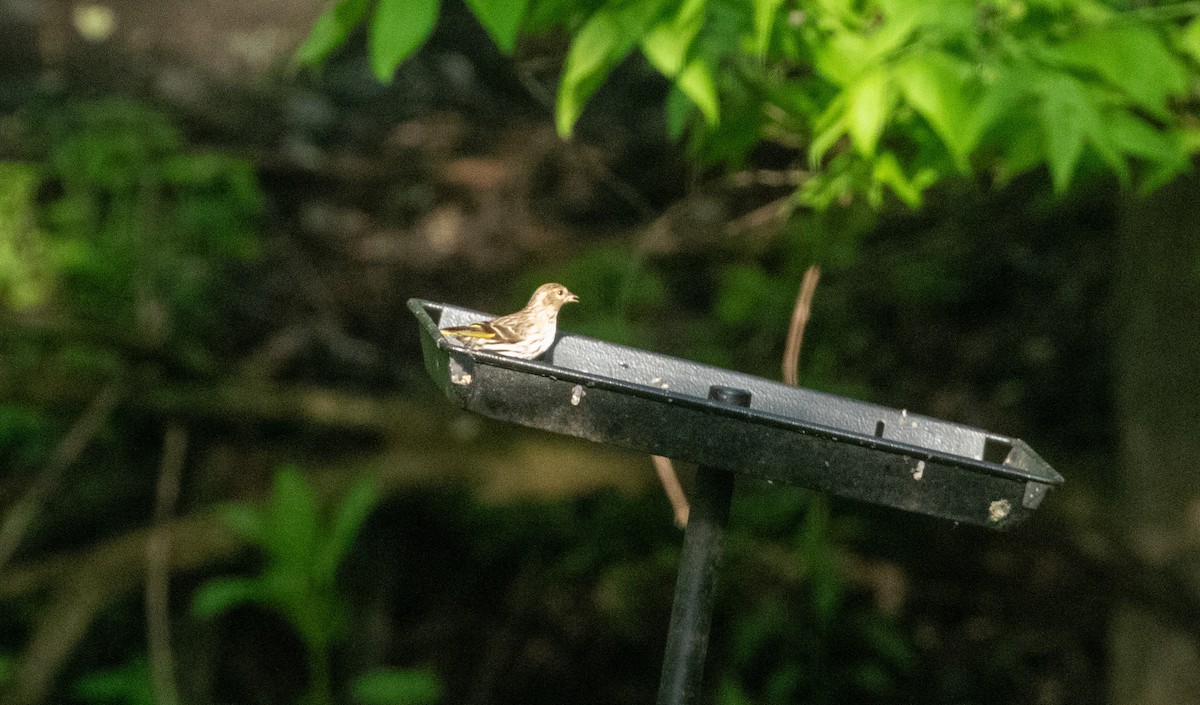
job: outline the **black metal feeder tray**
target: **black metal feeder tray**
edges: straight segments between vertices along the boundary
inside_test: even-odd
[[[451,400],[462,407],[485,416],[732,472],[956,521],[998,529],[1011,527],[1032,516],[1048,490],[1064,479],[1023,441],[962,425],[847,398],[790,386],[748,375],[578,335],[564,334],[540,360],[527,361],[461,348],[442,336],[438,329],[488,319],[488,315],[459,307],[413,299],[408,303],[419,322],[426,370]]]
[[[462,407],[490,417],[699,464],[700,468],[689,496],[691,509],[684,537],[657,705],[695,705],[702,681],[723,532],[728,519],[735,474],[743,474],[957,521],[1003,529],[1027,519],[1061,477],[1022,441],[915,414],[768,381],[764,379],[576,335],[562,335],[541,361],[524,361],[455,346],[438,329],[490,318],[471,310],[413,299],[408,302],[420,325],[425,368],[449,398]]]

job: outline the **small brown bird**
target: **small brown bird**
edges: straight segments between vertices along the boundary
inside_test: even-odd
[[[548,283],[541,286],[534,292],[527,305],[519,311],[487,321],[467,325],[441,329],[441,333],[451,340],[468,349],[485,351],[522,359],[533,359],[546,352],[555,339],[559,309],[566,303],[579,301],[578,297],[561,284]]]

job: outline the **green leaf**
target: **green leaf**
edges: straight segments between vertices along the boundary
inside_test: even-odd
[[[887,186],[910,208],[916,209],[920,207],[924,189],[936,182],[937,174],[932,170],[920,170],[911,179],[905,172],[893,152],[885,151],[876,158],[872,167],[872,178],[878,184]],[[872,205],[877,208],[881,203],[881,194]]]
[[[837,85],[847,86],[869,66],[867,42],[864,37],[856,33],[842,30],[835,33],[825,42],[819,44],[814,47],[814,66],[818,73]]]
[[[506,54],[512,54],[515,47],[517,34],[526,10],[529,0],[467,0],[467,4],[498,47]]]
[[[316,20],[307,38],[297,51],[295,59],[304,64],[313,65],[321,62],[346,41],[353,29],[364,18],[369,4],[368,0],[340,0],[326,9]]]
[[[1200,61],[1200,17],[1197,17],[1187,24],[1180,37],[1180,47],[1195,61]]]
[[[1125,111],[1119,111],[1111,117],[1108,123],[1114,141],[1122,151],[1153,162],[1175,164],[1184,167],[1187,163],[1187,157],[1177,135],[1172,132],[1162,130],[1153,126],[1145,120]]]
[[[716,126],[719,122],[719,105],[716,85],[708,66],[703,60],[698,58],[691,61],[678,77],[676,83],[684,94],[698,107],[710,126]]]
[[[256,578],[216,578],[205,583],[196,592],[192,602],[192,613],[199,618],[209,618],[222,613],[235,606],[250,603],[263,602],[267,596],[267,591],[263,582]]]
[[[440,679],[430,671],[413,669],[379,669],[366,674],[355,680],[352,686],[352,697],[361,705],[431,705],[440,701],[444,696],[444,690]]]
[[[369,51],[373,73],[380,82],[389,82],[399,64],[413,54],[426,40],[434,28],[439,12],[440,0],[378,0],[370,26],[369,39]]]
[[[309,564],[318,544],[319,519],[316,495],[300,471],[293,467],[286,467],[276,473],[269,511],[270,531],[266,548],[269,556],[277,565],[295,568]]]
[[[936,3],[925,0],[877,0],[879,7],[889,22],[895,23],[910,30],[922,27],[942,36],[959,36],[975,31],[975,24],[978,20],[978,8],[975,0],[940,0]]]
[[[677,14],[655,25],[642,40],[642,51],[650,62],[667,78],[674,78],[684,67],[688,52],[697,34],[703,25],[705,17],[706,0],[684,0]]]
[[[363,480],[356,483],[342,500],[333,519],[332,524],[317,556],[314,569],[316,577],[331,584],[334,580],[338,566],[349,551],[357,537],[363,523],[367,519],[379,498],[375,483],[370,480]]]
[[[819,166],[826,153],[846,132],[848,123],[846,106],[847,102],[847,94],[843,92],[834,98],[823,113],[817,119],[814,126],[814,136],[809,146],[809,162],[811,167],[815,169]]]
[[[1038,74],[1028,66],[1021,64],[1013,66],[998,67],[988,72],[989,76],[982,86],[982,97],[973,111],[973,120],[971,125],[965,127],[981,140],[995,126],[1005,126],[1013,112],[1024,106],[1034,92]]]
[[[847,89],[847,128],[853,144],[859,153],[865,156],[872,156],[875,152],[879,139],[888,120],[895,98],[887,73],[880,67],[867,73]]]
[[[753,0],[754,9],[753,19],[754,29],[754,53],[760,58],[765,57],[770,47],[770,42],[777,15],[783,0]]]
[[[632,44],[621,32],[610,11],[600,10],[589,20],[575,37],[568,52],[556,103],[556,128],[559,135],[564,138],[569,137],[584,105],[607,75],[628,51]]]
[[[1178,132],[1158,129],[1135,115],[1120,111],[1110,119],[1109,124],[1111,138],[1116,148],[1127,154],[1142,158],[1149,163],[1150,169],[1139,185],[1139,191],[1148,192],[1166,183],[1189,168],[1190,164],[1186,149]]]
[[[959,169],[964,171],[968,170],[968,157],[977,144],[979,136],[978,129],[979,125],[975,115],[977,96],[968,93],[967,88],[970,83],[970,67],[964,62],[941,52],[931,52],[915,56],[898,66],[895,73],[897,83],[907,102],[927,121],[947,147]]]
[[[1004,185],[1017,176],[1045,164],[1045,140],[1041,130],[1035,124],[1018,123],[1007,128],[1002,136],[1001,146],[1004,159],[996,166],[995,179],[997,184]]]
[[[670,139],[677,141],[682,137],[687,124],[687,119],[693,109],[694,105],[682,91],[678,85],[673,85],[668,95],[665,106],[665,113],[667,132]]]
[[[1160,36],[1148,27],[1130,23],[1122,23],[1089,32],[1050,51],[1051,56],[1072,67],[1095,72],[1124,93],[1138,105],[1160,119],[1165,119],[1169,114],[1167,100],[1169,96],[1180,95],[1187,90],[1187,73],[1184,67],[1171,53]]]
[[[122,705],[155,705],[156,701],[151,679],[151,669],[145,657],[138,656],[115,668],[90,673],[80,678],[74,688],[76,696],[85,701],[96,703],[122,703]]]
[[[1072,179],[1089,133],[1099,126],[1099,118],[1095,107],[1078,81],[1065,74],[1050,74],[1043,77],[1041,86],[1042,100],[1040,107],[1040,122],[1045,143],[1046,155],[1055,190],[1060,193],[1066,190]]]
[[[568,138],[587,101],[611,71],[645,35],[649,27],[658,19],[666,0],[637,0],[621,6],[605,6],[592,15],[578,32],[569,48],[556,102],[556,129],[563,138]]]

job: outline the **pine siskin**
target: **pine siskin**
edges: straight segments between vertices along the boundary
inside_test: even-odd
[[[561,284],[548,283],[541,286],[534,292],[527,305],[519,311],[487,321],[443,329],[439,331],[451,340],[469,349],[485,351],[522,359],[534,359],[545,352],[555,340],[558,312],[565,303],[579,301],[578,297]]]

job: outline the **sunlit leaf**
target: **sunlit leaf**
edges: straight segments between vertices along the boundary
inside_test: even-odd
[[[1045,142],[1046,156],[1055,190],[1060,192],[1065,191],[1071,181],[1091,128],[1099,122],[1094,105],[1076,80],[1063,74],[1054,74],[1043,77],[1041,88],[1040,123]]]
[[[908,206],[915,209],[921,205],[923,189],[929,185],[928,179],[910,178],[904,171],[894,153],[889,151],[882,153],[875,159],[872,170],[872,177],[878,184],[887,186]],[[874,206],[878,207],[879,203],[875,203]]]
[[[969,68],[965,63],[942,52],[931,52],[916,56],[898,66],[895,74],[897,83],[906,100],[931,126],[947,147],[959,168],[966,170],[968,157],[978,142],[978,122],[974,116],[978,96],[968,92],[969,80]]]
[[[305,64],[316,64],[327,58],[333,51],[344,43],[356,25],[364,19],[370,0],[340,0],[326,9],[316,20],[307,38],[297,51],[296,60]]]
[[[982,96],[972,112],[973,118],[972,123],[962,127],[981,139],[994,127],[1008,123],[1006,119],[1025,104],[1034,93],[1037,74],[1023,64],[992,69],[990,79],[982,86]]]
[[[369,31],[369,48],[372,71],[379,82],[390,82],[397,67],[423,44],[432,32],[438,16],[440,0],[377,0]]]
[[[1153,126],[1145,120],[1123,111],[1110,118],[1108,124],[1115,141],[1124,152],[1155,162],[1176,162],[1182,165],[1187,163],[1186,154],[1176,134]]]
[[[754,53],[759,57],[765,57],[769,48],[772,34],[778,12],[784,0],[753,0],[754,9],[753,19],[754,27]]]
[[[860,154],[867,156],[874,154],[878,141],[889,118],[895,97],[887,74],[882,68],[866,73],[847,89],[847,128],[853,145]]]
[[[1164,130],[1155,127],[1138,117],[1124,111],[1112,116],[1108,123],[1111,138],[1117,149],[1147,161],[1150,166],[1145,178],[1141,179],[1140,188],[1144,191],[1161,186],[1189,168],[1188,152],[1177,132]]]
[[[566,137],[570,135],[585,103],[615,65],[631,49],[632,41],[622,35],[619,26],[612,17],[613,13],[601,10],[588,21],[572,42],[566,58],[564,72],[559,87],[556,109],[556,127],[560,136]]]
[[[1180,37],[1180,47],[1195,61],[1200,61],[1200,17],[1197,17],[1189,22]]]
[[[1187,87],[1187,74],[1180,61],[1172,55],[1159,35],[1147,27],[1130,23],[1122,23],[1089,32],[1054,49],[1050,55],[1073,67],[1095,72],[1126,94],[1141,107],[1162,119],[1168,114],[1167,97],[1184,93]]]
[[[684,67],[688,52],[697,34],[704,24],[706,0],[684,0],[680,7],[679,12],[655,25],[642,40],[642,50],[652,65],[667,77],[675,77]]]
[[[845,94],[841,94],[832,101],[816,122],[814,136],[809,146],[809,162],[811,167],[815,168],[819,166],[827,151],[846,133],[847,127],[846,100]]]
[[[496,44],[506,54],[511,54],[515,47],[517,34],[526,10],[529,0],[467,0],[467,4]]]
[[[839,31],[832,35],[829,40],[814,47],[814,64],[818,73],[838,85],[845,86],[854,81],[869,66],[867,40],[860,34],[847,31]]]
[[[637,0],[621,6],[606,6],[594,13],[577,33],[569,48],[556,102],[556,128],[561,137],[569,137],[587,101],[612,70],[645,35],[653,23],[657,21],[666,4],[665,0]]]
[[[702,59],[694,59],[679,75],[676,82],[680,89],[701,111],[709,125],[716,126],[719,122],[719,105],[716,85],[708,66]]]

